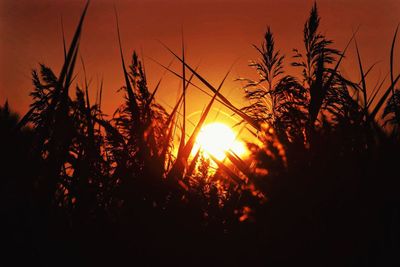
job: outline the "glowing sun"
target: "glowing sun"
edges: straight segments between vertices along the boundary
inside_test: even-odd
[[[225,152],[230,150],[239,156],[245,154],[246,150],[244,143],[240,141],[236,140],[235,134],[231,128],[224,124],[220,123],[212,123],[204,126],[198,135],[196,142],[197,149],[200,148],[208,155],[212,155],[214,157],[219,160],[223,160],[226,156]]]

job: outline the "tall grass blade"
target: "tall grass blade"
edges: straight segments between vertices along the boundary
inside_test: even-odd
[[[126,87],[126,88],[128,95],[128,104],[131,112],[134,118],[134,120],[139,120],[139,109],[133,89],[130,82],[128,72],[127,72],[123,54],[121,38],[118,18],[118,14],[115,6],[114,6],[116,21],[117,31],[118,37],[119,49],[124,76]]]
[[[237,184],[241,184],[243,182],[241,178],[236,175],[233,171],[222,162],[216,158],[211,154],[210,153],[210,158],[214,161],[221,170],[226,173],[229,178],[232,179],[233,182]]]
[[[87,12],[90,1],[90,0],[86,2],[86,4],[82,14],[76,30],[66,57],[66,59],[60,73],[59,77],[59,81],[64,81],[65,76],[71,66],[71,62],[73,61],[73,58],[78,46],[79,38],[80,38],[84,20]]]
[[[367,111],[368,106],[367,91],[366,83],[365,79],[365,75],[363,69],[361,58],[357,42],[355,39],[355,43],[356,49],[358,62],[362,85],[361,90],[362,88],[363,97],[364,113],[367,119],[368,113],[368,109]]]
[[[392,43],[391,47],[390,58],[390,73],[391,81],[392,85],[394,81],[394,68],[393,64],[394,56],[394,52],[395,44],[399,27],[399,24],[396,28]],[[394,95],[394,86],[393,84],[392,91],[392,95]]]
[[[249,178],[251,177],[251,174],[249,168],[240,157],[233,152],[234,151],[228,150],[230,151],[226,151],[225,153],[228,158],[243,174]]]
[[[201,149],[199,149],[196,153],[196,154],[192,160],[186,173],[186,176],[189,177],[193,174],[194,170],[195,170],[196,164],[200,155],[201,155]]]
[[[182,58],[183,62],[182,67],[182,84],[183,104],[183,114],[182,123],[181,138],[179,147],[178,152],[179,150],[178,154],[180,154],[185,145],[186,129],[186,80],[185,53],[184,41],[183,32],[183,28],[182,31]]]
[[[368,111],[369,109],[376,97],[383,85],[386,80],[386,79],[388,75],[387,73],[386,75],[380,83],[378,87],[377,85],[376,88],[374,88],[372,95],[368,101]]]
[[[65,61],[67,57],[66,46],[65,36],[64,29],[62,15],[61,18],[61,25],[62,35],[63,47],[64,59]]]
[[[222,81],[217,91],[212,98],[208,104],[202,115],[193,132],[189,138],[188,141],[182,150],[178,154],[177,158],[167,177],[173,177],[180,180],[183,176],[185,167],[187,165],[187,161],[195,143],[197,136],[201,129],[216,98],[219,91],[222,87],[223,84],[230,72],[228,72]]]
[[[375,118],[377,114],[385,102],[387,98],[392,91],[392,90],[399,79],[400,77],[400,75],[398,75],[395,80],[391,83],[389,87],[385,92],[383,96],[382,96],[372,112],[371,113],[369,117],[370,121],[373,121]]]
[[[243,112],[237,108],[225,97],[221,94],[204,78],[196,71],[192,68],[178,56],[169,48],[165,45],[166,44],[161,43],[166,49],[185,65],[200,81],[221,99],[222,103],[223,104],[241,117],[245,121],[251,125],[256,129],[259,130],[261,129],[259,124],[250,117]],[[232,65],[231,68],[233,67]]]
[[[318,100],[314,108],[316,113],[318,114],[322,104],[322,102],[325,97],[326,93],[331,86],[335,76],[337,73],[339,67],[352,40],[354,39],[358,29],[353,33],[353,35],[352,36],[346,45],[342,53],[340,53],[340,56],[333,70],[328,79],[321,89],[321,95]],[[313,125],[317,117],[317,116],[313,115],[311,119],[310,124],[311,125]]]
[[[160,78],[147,103],[146,102],[146,107],[145,109],[146,111],[152,102],[159,88],[163,78],[165,75],[167,71],[165,70]],[[169,68],[172,65],[173,61],[172,59],[168,66]]]
[[[195,143],[196,138],[202,127],[215,100],[224,83],[230,72],[230,70],[229,70],[221,82],[215,94],[208,104],[201,117],[193,132],[188,141],[178,158],[181,156],[183,161],[186,162],[190,154]]]

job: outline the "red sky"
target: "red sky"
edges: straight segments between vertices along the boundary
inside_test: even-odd
[[[212,1],[190,0],[149,0],[145,1],[123,0],[108,1],[104,0],[95,0],[91,3],[85,23],[80,52],[84,59],[89,77],[93,79],[91,93],[95,93],[97,78],[104,77],[105,87],[103,109],[110,115],[122,101],[122,94],[115,91],[123,84],[117,41],[113,2],[118,10],[125,58],[129,59],[134,48],[145,55],[145,64],[151,91],[158,80],[163,70],[147,57],[154,58],[166,65],[173,58],[156,40],[160,40],[176,51],[180,50],[181,28],[183,24],[188,63],[194,66],[200,63],[199,72],[217,85],[232,63],[236,61],[234,68],[222,92],[240,107],[245,104],[239,82],[232,81],[239,76],[254,77],[254,72],[247,67],[248,60],[256,58],[257,54],[251,44],[261,44],[267,25],[271,26],[276,38],[276,45],[286,56],[286,65],[291,64],[292,48],[302,48],[302,30],[313,2],[309,0],[216,0]],[[84,0],[17,0],[0,0],[0,104],[8,99],[11,106],[23,113],[28,109],[30,101],[29,93],[32,89],[30,72],[40,62],[52,67],[58,73],[63,57],[61,27],[60,21],[62,16],[68,43],[71,38],[84,4]],[[318,0],[322,32],[335,41],[336,48],[342,49],[350,38],[353,30],[360,26],[357,38],[365,66],[380,61],[375,72],[370,78],[370,86],[373,87],[380,73],[384,76],[389,68],[389,55],[391,42],[396,27],[400,20],[400,1],[396,0]],[[169,75],[163,81],[156,99],[167,107],[175,103],[179,82],[176,78]],[[189,94],[188,114],[202,109],[208,97],[192,88]],[[342,69],[350,78],[358,79],[353,45]],[[395,57],[399,58],[399,39]],[[180,72],[180,67],[176,62],[173,67]],[[78,62],[78,74],[82,73],[81,66]],[[78,75],[77,81],[82,83],[82,75]],[[395,70],[400,71],[398,63]]]

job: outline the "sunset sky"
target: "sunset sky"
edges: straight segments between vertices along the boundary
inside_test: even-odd
[[[123,80],[118,49],[115,18],[113,4],[118,9],[125,58],[128,62],[134,49],[144,56],[150,89],[152,90],[163,72],[162,68],[149,59],[153,58],[166,65],[171,61],[172,57],[160,44],[158,39],[180,54],[181,28],[183,27],[188,63],[193,66],[199,65],[199,73],[208,78],[213,84],[217,85],[234,62],[233,70],[222,92],[238,106],[245,104],[239,82],[233,82],[237,77],[255,77],[254,72],[247,65],[249,60],[257,58],[257,54],[251,44],[261,44],[266,27],[270,25],[275,35],[277,47],[286,55],[285,65],[290,65],[293,47],[302,49],[302,30],[312,5],[313,0],[282,0],[278,1],[266,0],[188,0],[184,1],[174,0],[117,0],[113,1],[95,0],[91,2],[85,24],[79,53],[84,59],[89,78],[93,79],[91,87],[93,96],[98,85],[97,81],[104,77],[104,111],[110,115],[122,101],[122,93],[116,93],[123,84]],[[41,62],[53,68],[57,74],[63,61],[61,25],[62,16],[67,40],[69,44],[85,2],[81,0],[61,0],[57,1],[45,0],[0,0],[0,104],[8,99],[12,107],[20,112],[26,112],[31,100],[28,93],[32,90],[30,72]],[[400,0],[318,0],[319,11],[322,18],[321,25],[322,32],[335,41],[336,48],[343,49],[355,29],[360,26],[357,39],[366,67],[379,60],[375,73],[370,76],[370,87],[374,86],[379,75],[384,76],[389,68],[389,55],[391,43],[395,29],[400,20]],[[167,74],[161,85],[157,100],[167,108],[175,103],[179,86],[179,80]],[[191,87],[188,96],[188,114],[193,113],[202,109],[209,97]],[[342,68],[343,73],[355,81],[359,76],[355,60],[354,47],[351,45],[347,60]],[[83,76],[80,61],[77,67],[78,75],[77,82],[82,83]],[[172,68],[180,72],[181,68],[176,61]],[[400,52],[397,40],[397,60]]]

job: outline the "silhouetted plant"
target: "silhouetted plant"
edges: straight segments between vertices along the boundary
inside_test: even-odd
[[[305,24],[303,34],[303,38],[305,54],[300,53],[298,49],[294,49],[295,54],[294,57],[297,61],[292,63],[292,65],[301,69],[302,73],[302,86],[308,91],[308,103],[309,125],[314,128],[314,123],[317,119],[318,115],[323,104],[329,95],[335,95],[335,91],[340,90],[346,90],[345,79],[343,79],[337,69],[338,64],[340,64],[340,61],[337,62],[337,66],[333,68],[328,67],[335,62],[337,56],[342,56],[339,50],[329,47],[334,43],[319,32],[320,17],[318,16],[317,4],[315,3]],[[336,101],[330,102],[329,99],[325,106],[327,107]]]
[[[256,47],[261,57],[261,61],[254,61],[250,63],[250,67],[255,68],[260,78],[256,81],[242,78],[238,79],[247,83],[244,87],[245,91],[245,97],[249,100],[250,104],[242,109],[246,113],[260,123],[267,123],[273,127],[279,133],[282,138],[291,140],[298,139],[302,140],[302,133],[306,117],[305,111],[306,91],[303,87],[299,85],[294,77],[285,74],[283,63],[284,58],[279,51],[275,50],[274,38],[269,26],[265,36],[265,41],[260,48]]]
[[[363,263],[372,250],[379,257],[392,260],[373,246],[381,246],[395,250],[396,246],[388,242],[397,228],[393,226],[399,219],[394,215],[398,198],[398,180],[394,174],[399,161],[396,155],[399,145],[398,138],[400,95],[396,85],[400,77],[394,74],[393,66],[395,34],[391,51],[390,86],[376,99],[382,84],[369,96],[365,79],[371,68],[364,72],[359,50],[356,44],[361,81],[353,82],[343,77],[338,69],[347,47],[341,52],[331,47],[333,43],[320,33],[317,7],[315,3],[304,28],[304,55],[296,50],[294,65],[302,70],[299,77],[287,75],[283,66],[284,56],[276,49],[272,32],[268,27],[262,46],[256,47],[261,59],[250,63],[259,76],[258,80],[245,79],[245,97],[251,102],[241,110],[220,92],[229,74],[230,69],[216,88],[185,60],[183,44],[181,58],[167,48],[182,64],[182,76],[165,66],[167,70],[182,79],[182,94],[169,113],[154,99],[159,85],[151,93],[142,63],[134,51],[129,67],[125,65],[121,42],[120,49],[124,82],[124,101],[109,120],[101,110],[101,101],[91,102],[84,63],[84,86],[76,86],[75,97],[70,96],[83,21],[88,5],[84,10],[59,75],[43,64],[32,75],[34,87],[31,108],[21,120],[10,109],[7,102],[0,109],[0,127],[2,155],[0,160],[2,173],[0,204],[11,239],[10,246],[21,249],[20,239],[27,243],[25,248],[16,252],[44,266],[62,261],[69,265],[82,261],[91,265],[117,265],[130,261],[146,260],[148,264],[181,264],[234,265],[277,263],[298,264],[304,262],[319,265],[329,259],[334,266],[348,262]],[[196,139],[215,101],[219,102],[241,119],[256,140],[247,144],[251,155],[242,158],[232,151],[226,151],[226,159],[218,160],[212,154],[206,157],[201,150],[192,155]],[[186,90],[190,85],[212,97],[191,134],[182,128],[177,156],[173,150],[180,106],[186,106]],[[376,117],[379,112],[388,126],[385,133]],[[191,83],[195,76],[207,90]]]
[[[384,109],[382,116],[383,119],[386,119],[384,125],[388,124],[393,127],[393,128],[392,132],[394,136],[398,136],[399,132],[400,122],[400,115],[399,117],[400,111],[400,90],[396,89],[395,91],[394,89],[394,94],[390,97],[385,108]]]

